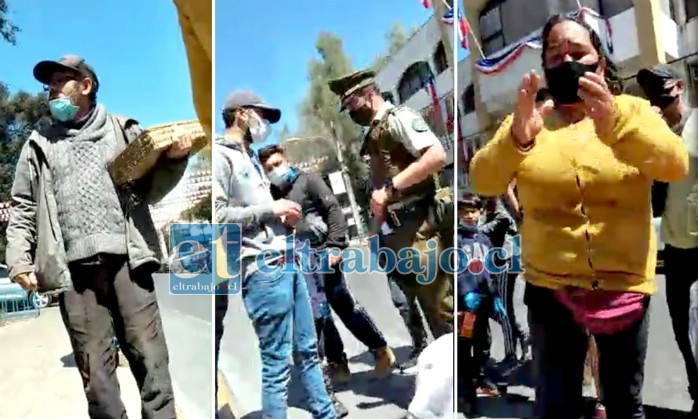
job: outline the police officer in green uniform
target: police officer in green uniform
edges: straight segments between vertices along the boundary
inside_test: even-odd
[[[375,73],[370,70],[361,70],[328,82],[330,90],[340,98],[342,109],[348,111],[350,117],[355,123],[368,128],[365,140],[370,159],[372,187],[371,209],[376,226],[387,226],[390,232],[384,235],[384,245],[397,253],[400,258],[418,259],[419,266],[425,270],[425,275],[419,275],[419,269],[399,273],[397,281],[408,298],[416,298],[419,302],[434,336],[438,337],[453,331],[453,275],[442,270],[437,258],[443,250],[453,246],[453,206],[436,198],[436,179],[446,162],[446,154],[441,143],[418,112],[406,107],[394,105],[383,99],[374,81]],[[405,248],[415,249],[417,253],[405,254]]]

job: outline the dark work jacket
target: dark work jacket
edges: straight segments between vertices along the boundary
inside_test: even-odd
[[[484,257],[492,246],[490,240],[475,227],[459,225],[458,230],[458,248],[464,251],[468,256],[468,263],[474,257]],[[472,273],[467,269],[459,269],[457,278],[458,284],[458,302],[462,301],[464,296],[471,292],[476,292],[487,295],[495,293],[492,287],[491,274],[485,270],[477,274]]]
[[[500,198],[497,198],[494,211],[487,211],[485,214],[484,222],[479,229],[480,233],[486,235],[491,242],[492,247],[497,248],[503,247],[507,234],[515,233],[516,229],[516,225],[514,220]]]
[[[309,240],[312,248],[319,250],[330,247],[343,249],[347,247],[347,225],[340,206],[331,189],[319,175],[311,173],[306,173],[296,170],[297,176],[293,183],[282,190],[272,184],[271,192],[274,199],[287,199],[299,204],[302,209],[302,216],[295,226],[296,244],[301,244],[303,240]],[[324,275],[317,273],[303,272],[307,283],[313,314],[316,319],[326,318],[329,314],[328,305],[325,292]],[[312,260],[307,261],[312,266],[319,262],[312,252],[310,256]]]
[[[273,185],[271,187],[271,192],[274,199],[286,199],[298,203],[302,209],[302,216],[295,227],[297,237],[310,238],[311,246],[316,249],[323,249],[327,247],[332,247],[343,249],[347,247],[347,224],[337,199],[331,189],[318,174],[302,172],[296,169],[297,176],[290,187],[282,190]],[[327,232],[322,235],[318,234],[319,230],[324,230]],[[319,224],[324,222],[324,226]]]

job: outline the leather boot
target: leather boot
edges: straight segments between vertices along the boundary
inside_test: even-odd
[[[380,348],[376,349],[374,353],[375,361],[375,366],[373,372],[373,378],[384,378],[392,374],[395,365],[396,359],[394,354],[391,349],[387,346]]]

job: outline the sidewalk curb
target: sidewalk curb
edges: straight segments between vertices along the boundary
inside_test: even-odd
[[[231,388],[225,375],[222,371],[218,370],[217,372],[218,378],[218,405],[216,409],[219,415],[220,419],[234,419],[242,417],[242,412],[240,412],[241,406],[237,401],[237,398]]]

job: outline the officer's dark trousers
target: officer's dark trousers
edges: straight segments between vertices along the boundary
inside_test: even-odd
[[[74,357],[81,376],[88,403],[88,413],[91,418],[110,419],[123,419],[127,417],[125,408],[120,396],[120,388],[116,373],[116,351],[112,344],[114,331],[120,342],[121,349],[128,360],[139,389],[142,402],[142,419],[175,419],[175,404],[168,364],[168,351],[163,330],[151,270],[130,271],[124,256],[103,257],[91,264],[71,264],[70,269],[74,288],[63,293],[59,299],[61,314],[72,345]]]
[[[346,327],[354,336],[358,340],[371,350],[375,350],[387,346],[386,341],[368,313],[356,300],[349,289],[343,274],[338,268],[332,273],[325,274],[325,292],[328,303]],[[324,349],[328,362],[341,363],[346,362],[343,343],[336,328],[333,323],[323,330],[324,334]]]
[[[698,248],[688,249],[681,249],[673,247],[667,245],[664,250],[667,303],[677,344],[685,362],[687,375],[689,383],[689,392],[694,401],[698,401],[698,361],[697,356],[698,336],[698,267],[696,263],[698,256]]]
[[[426,332],[416,297],[409,300],[398,284],[393,273],[388,273],[388,285],[392,301],[399,313],[409,333],[412,340],[413,347],[415,351],[420,351],[427,346],[427,339]]]

